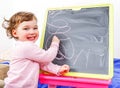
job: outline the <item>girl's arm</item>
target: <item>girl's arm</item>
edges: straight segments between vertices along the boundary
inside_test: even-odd
[[[16,44],[18,45],[14,48],[13,53],[15,55],[12,55],[16,58],[23,58],[31,60],[39,63],[44,62],[50,62],[54,59],[55,59],[56,56],[58,52],[59,47],[59,43],[60,41],[55,35],[52,40],[52,42],[49,49],[47,50],[42,49],[40,48],[35,44],[31,42],[27,42],[19,44]]]
[[[35,47],[33,50],[35,51],[32,51],[33,55],[31,56],[35,56],[33,58],[33,60],[40,62],[50,62],[54,59],[55,59],[56,56],[58,52],[60,40],[55,36],[53,36],[52,42],[49,49],[47,50],[41,49],[37,47],[36,46],[36,50]]]
[[[70,69],[68,65],[64,65],[60,66],[52,63],[51,62],[49,63],[42,63],[40,64],[40,68],[45,71],[58,75],[61,75],[70,71],[68,70]]]

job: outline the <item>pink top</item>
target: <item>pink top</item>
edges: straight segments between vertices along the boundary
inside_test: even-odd
[[[37,88],[38,84],[39,73],[40,69],[39,71],[40,68],[44,70],[52,73],[57,74],[57,73],[60,68],[60,66],[56,65],[51,63],[52,60],[56,57],[59,45],[60,44],[58,44],[54,42],[53,41],[49,49],[45,51],[45,50],[39,48],[38,46],[31,42],[23,42],[17,41],[15,45],[12,50],[12,59],[10,64],[10,68],[8,72],[8,76],[5,80],[5,87],[3,88]]]

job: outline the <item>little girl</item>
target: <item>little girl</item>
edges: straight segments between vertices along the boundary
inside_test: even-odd
[[[50,62],[56,57],[59,46],[59,44],[60,40],[55,36],[53,38],[49,49],[48,50],[44,50],[38,47],[35,43],[38,38],[39,34],[37,23],[37,19],[35,15],[33,13],[29,12],[19,12],[15,14],[8,20],[5,19],[3,23],[3,26],[6,30],[8,37],[13,38],[17,41],[16,42],[11,52],[12,53],[11,56],[10,68],[8,72],[8,76],[5,80],[5,87],[3,88],[37,88],[39,75],[40,68],[43,70],[59,75],[64,74],[64,73],[69,71],[69,66],[67,65],[58,66]]]

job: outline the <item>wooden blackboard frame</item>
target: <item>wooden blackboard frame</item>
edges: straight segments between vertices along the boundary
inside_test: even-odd
[[[113,8],[111,4],[100,4],[98,5],[93,5],[85,6],[71,7],[57,8],[52,8],[47,10],[46,12],[45,21],[43,27],[42,36],[40,42],[40,47],[43,48],[45,35],[46,28],[47,24],[46,25],[48,13],[49,10],[65,10],[70,9],[75,10],[79,10],[83,8],[93,8],[96,7],[94,8],[99,7],[109,7],[109,47],[108,45],[109,49],[108,52],[109,50],[109,56],[108,60],[109,58],[108,67],[109,67],[108,70],[108,74],[98,74],[84,73],[74,72],[70,72],[63,75],[65,76],[80,77],[91,78],[106,79],[111,79],[113,75]]]

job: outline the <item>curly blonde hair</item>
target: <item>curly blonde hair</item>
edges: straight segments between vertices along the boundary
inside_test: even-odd
[[[2,27],[6,29],[7,36],[10,38],[14,38],[17,39],[13,36],[12,31],[18,27],[18,25],[24,21],[30,21],[34,19],[37,21],[37,20],[36,16],[32,13],[30,12],[26,12],[22,11],[20,12],[15,13],[9,20],[8,20],[4,18],[4,20],[2,24]]]

